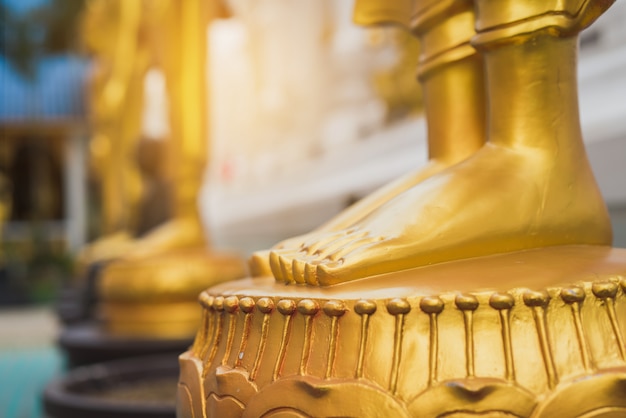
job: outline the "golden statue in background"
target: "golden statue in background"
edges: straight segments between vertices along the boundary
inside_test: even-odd
[[[139,34],[143,26],[141,1],[100,0],[87,1],[82,21],[82,39],[86,49],[94,56],[89,88],[89,118],[93,133],[90,143],[90,156],[93,167],[101,181],[102,219],[102,228],[103,237],[83,249],[79,257],[79,270],[85,270],[89,264],[114,258],[128,250],[132,237],[131,231],[135,220],[133,211],[141,197],[141,183],[139,171],[134,159],[137,143],[141,133],[141,115],[143,103],[143,78],[151,63],[149,48]]]
[[[208,149],[208,131],[207,127],[208,107],[206,80],[207,64],[207,31],[210,21],[221,14],[215,7],[216,2],[195,0],[183,3],[171,0],[144,2],[145,15],[149,17],[148,35],[155,58],[165,75],[170,115],[170,168],[174,194],[172,204],[174,218],[135,242],[131,251],[125,258],[151,256],[174,250],[202,247],[207,245],[197,209],[197,197],[203,178]]]
[[[137,239],[130,239],[128,233],[109,236],[83,251],[82,264],[105,260],[111,261],[102,271],[98,286],[100,318],[111,333],[169,338],[191,337],[199,322],[195,302],[197,294],[208,285],[243,276],[245,268],[238,256],[213,252],[209,249],[197,208],[197,197],[203,178],[208,149],[207,48],[207,32],[210,21],[225,14],[217,2],[201,0],[153,0],[147,1],[93,0],[88,9],[89,14],[110,19],[119,27],[119,36],[110,38],[100,29],[94,30],[99,41],[115,54],[105,55],[113,68],[105,80],[105,87],[93,93],[95,121],[106,120],[113,127],[110,132],[96,124],[96,143],[104,131],[109,144],[105,149],[103,165],[106,202],[113,201],[119,212],[105,208],[105,220],[118,219],[121,212],[129,213],[126,200],[122,199],[129,186],[123,168],[129,153],[134,155],[141,121],[142,95],[143,78],[150,67],[160,68],[164,73],[168,97],[170,134],[169,163],[174,191],[172,204],[174,215],[170,221]],[[120,126],[137,128],[126,136],[119,136]],[[122,231],[129,231],[129,222],[125,222]]]
[[[217,285],[200,295],[204,319],[192,348],[180,357],[178,417],[472,417],[626,417],[626,250],[611,248],[611,225],[586,157],[579,124],[576,71],[577,35],[609,7],[613,0],[407,0],[403,1],[359,0],[355,11],[358,22],[369,24],[392,22],[409,27],[420,39],[422,52],[418,73],[423,87],[431,158],[429,165],[378,191],[311,234],[284,241],[270,252],[259,253],[251,260],[255,271],[274,274]]]
[[[136,1],[108,0],[90,0],[84,20],[84,38],[88,48],[94,51],[96,64],[92,83],[91,110],[94,133],[91,144],[92,156],[103,183],[103,227],[104,237],[87,247],[82,253],[79,261],[83,265],[119,257],[142,257],[172,250],[195,248],[206,245],[196,201],[206,163],[208,130],[206,124],[208,113],[204,80],[207,66],[206,31],[210,20],[225,13],[212,3],[184,6],[169,0]],[[135,157],[141,133],[144,77],[150,68],[160,68],[165,76],[169,108],[169,159],[166,163],[174,190],[172,202],[163,203],[172,206],[174,218],[139,239],[133,240],[133,230],[140,213],[136,213],[141,191],[139,172]]]

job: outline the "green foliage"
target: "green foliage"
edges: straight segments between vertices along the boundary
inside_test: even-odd
[[[31,79],[35,78],[35,63],[38,57],[49,54],[56,54],[69,52],[75,50],[78,44],[77,39],[78,24],[80,16],[85,4],[85,0],[51,0],[46,5],[32,10],[24,15],[16,15],[4,4],[0,4],[0,27],[1,37],[0,54],[4,55],[17,71],[25,77]]]
[[[70,280],[72,272],[73,262],[71,256],[49,240],[45,235],[43,226],[34,221],[30,226],[29,236],[25,237],[21,242],[9,242],[5,240],[0,243],[0,307],[4,304],[27,303],[42,303],[54,300],[60,288]]]
[[[44,53],[49,54],[63,53],[71,50],[75,50],[78,44],[77,40],[78,38],[77,34],[78,22],[82,11],[85,4],[85,0],[54,0],[47,6],[33,11],[32,16],[34,25],[43,28],[45,32],[42,44],[42,49]]]
[[[0,44],[0,53],[5,56],[14,67],[23,75],[28,78],[34,77],[34,70],[35,44],[32,39],[34,37],[29,32],[29,28],[24,19],[17,17],[8,9],[6,5],[0,4],[0,30],[2,38]]]

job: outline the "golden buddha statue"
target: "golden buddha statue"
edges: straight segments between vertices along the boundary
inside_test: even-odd
[[[124,258],[141,258],[166,252],[201,247],[207,245],[197,210],[196,200],[201,184],[206,163],[208,130],[206,124],[208,109],[205,78],[207,59],[207,29],[211,20],[223,14],[214,2],[191,1],[184,4],[170,0],[161,0],[145,4],[146,13],[149,17],[147,27],[149,42],[155,60],[164,73],[167,89],[170,132],[169,163],[173,188],[173,219],[136,240],[130,250],[124,254]]]
[[[100,316],[106,329],[113,334],[167,338],[192,337],[201,319],[195,310],[197,294],[209,284],[242,277],[245,273],[245,266],[238,255],[211,250],[204,235],[195,200],[200,188],[207,155],[208,130],[207,125],[208,104],[205,81],[207,54],[207,29],[210,21],[224,13],[217,3],[200,0],[186,1],[162,0],[158,2],[146,2],[146,31],[144,35],[153,50],[154,59],[164,71],[168,91],[172,145],[170,150],[175,188],[173,219],[145,236],[136,240],[103,269],[98,285]]]
[[[431,161],[425,170],[412,173],[309,235],[287,240],[268,253],[258,253],[252,261],[256,271],[274,274],[215,285],[199,295],[204,320],[189,351],[181,355],[177,417],[531,417],[626,417],[626,250],[610,248],[612,228],[586,158],[579,126],[576,84],[577,35],[609,7],[613,0],[408,0],[402,1],[358,0],[356,20],[368,24],[395,22],[409,27],[421,39],[422,55],[418,70],[424,92]]]
[[[86,8],[84,30],[85,43],[95,52],[97,65],[92,86],[92,119],[95,132],[91,148],[94,162],[103,184],[103,237],[86,247],[79,256],[79,271],[98,261],[109,261],[122,256],[140,258],[165,252],[196,248],[207,244],[197,210],[196,200],[201,184],[207,156],[207,136],[206,117],[208,113],[204,83],[207,55],[206,30],[211,19],[225,14],[218,2],[205,2],[201,5],[183,6],[174,1],[158,0],[147,2],[131,2],[116,0],[91,0]],[[135,156],[141,129],[141,113],[143,106],[143,79],[148,71],[155,67],[164,71],[169,105],[169,159],[166,163],[173,187],[173,199],[169,203],[174,214],[173,219],[137,239],[133,232],[137,218],[141,216],[137,211],[142,188]],[[112,27],[113,36],[109,36],[99,27]]]
[[[374,202],[350,220],[315,233],[279,244],[270,257],[272,273],[281,281],[315,284],[330,284],[381,273],[463,258],[544,246],[575,244],[608,245],[612,242],[609,218],[586,158],[579,123],[576,87],[576,33],[593,20],[590,15],[600,9],[593,1],[579,15],[566,8],[555,12],[557,23],[545,17],[548,2],[537,13],[534,25],[547,20],[546,28],[537,29],[530,38],[524,36],[529,29],[520,23],[521,34],[505,32],[497,41],[486,41],[496,36],[490,27],[531,19],[535,10],[529,7],[520,18],[503,5],[493,6],[475,2],[478,18],[474,23],[472,4],[435,24],[431,15],[414,20],[414,30],[420,37],[424,49],[420,71],[425,95],[431,164],[398,187],[387,187],[366,199]],[[376,4],[357,12],[357,18],[374,23],[386,12],[388,20],[399,20],[396,9],[372,13]],[[493,17],[505,12],[503,24]],[[416,12],[419,18],[421,5],[417,1]],[[351,208],[337,217],[343,219]],[[454,2],[458,11],[462,2]],[[485,128],[486,113],[490,124]]]
[[[271,255],[272,263],[271,270],[267,250],[253,254],[250,267],[253,274],[260,275],[274,273],[279,280],[304,283],[304,270],[294,276],[291,272],[304,267],[309,260],[309,271],[315,260],[310,254],[314,254],[318,257],[335,248],[346,250],[357,244],[350,237],[361,236],[356,240],[366,246],[370,236],[354,229],[358,222],[369,216],[375,216],[375,211],[386,202],[407,191],[437,173],[464,160],[481,148],[485,141],[486,111],[482,59],[469,44],[469,40],[474,33],[471,10],[443,20],[428,31],[420,25],[415,30],[422,44],[421,56],[418,71],[422,87],[428,130],[429,163],[424,167],[403,176],[357,202],[308,235],[289,239],[277,245]],[[357,8],[357,19],[367,24],[388,20],[397,21],[394,17],[387,17],[388,12],[402,13],[401,9],[381,10],[377,19],[372,19],[369,4]],[[455,57],[452,63],[444,62],[447,56]],[[444,61],[440,62],[439,55],[445,53]],[[464,9],[472,9],[470,4]],[[440,71],[430,71],[436,67]]]
[[[84,248],[78,256],[78,271],[83,272],[91,263],[112,259],[128,250],[132,237],[131,231],[134,220],[133,209],[139,201],[142,187],[138,168],[134,161],[134,155],[141,128],[141,120],[143,77],[150,64],[150,57],[146,43],[138,37],[144,25],[141,3],[115,0],[89,0],[86,5],[81,24],[81,36],[84,47],[94,56],[89,86],[89,118],[93,133],[90,143],[90,156],[93,169],[101,180],[102,226],[103,237]]]

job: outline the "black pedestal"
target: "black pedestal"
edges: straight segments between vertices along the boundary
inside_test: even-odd
[[[181,353],[187,350],[192,343],[194,339],[165,339],[120,337],[107,334],[97,323],[85,323],[66,327],[62,332],[59,339],[59,344],[68,356],[68,366],[73,367],[125,358],[167,353],[175,359]]]
[[[72,284],[65,287],[59,292],[57,303],[57,313],[59,318],[64,325],[70,325],[94,319],[94,311],[97,300],[97,284],[101,274],[108,262],[99,262],[91,265],[84,277],[73,279]]]
[[[67,376],[50,382],[44,392],[44,407],[48,418],[175,418],[175,401],[179,369],[176,355],[163,355],[121,360],[73,369]]]

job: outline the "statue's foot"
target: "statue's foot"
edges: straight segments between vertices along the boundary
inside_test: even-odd
[[[271,270],[278,281],[330,285],[378,274],[447,261],[545,246],[575,244],[607,245],[611,243],[611,230],[607,212],[588,165],[584,159],[573,164],[566,158],[555,159],[553,155],[540,149],[526,148],[517,149],[488,144],[471,158],[428,179],[394,198],[348,229],[317,235],[312,233],[299,249],[273,250],[270,256]]]
[[[334,283],[319,283],[317,276],[317,269],[321,259],[327,262],[340,260],[356,247],[364,247],[384,240],[384,237],[377,237],[355,228],[345,230],[326,235],[321,241],[315,241],[315,235],[311,233],[310,240],[299,250],[288,249],[271,251],[269,258],[271,271],[277,279],[290,283],[321,285]]]
[[[425,167],[407,174],[389,183],[355,203],[334,217],[329,221],[314,231],[310,233],[290,238],[279,243],[271,249],[275,251],[284,251],[291,253],[301,251],[309,256],[313,255],[318,249],[336,240],[340,236],[345,234],[348,229],[388,201],[419,183],[449,167],[453,163],[442,160],[431,160]],[[255,252],[249,261],[250,270],[253,277],[272,275],[269,255],[271,250]]]
[[[189,249],[206,246],[206,241],[203,232],[203,228],[198,218],[190,216],[175,218],[156,228],[143,237],[136,240],[131,250],[124,254],[124,259],[136,259],[154,256],[172,251]]]

